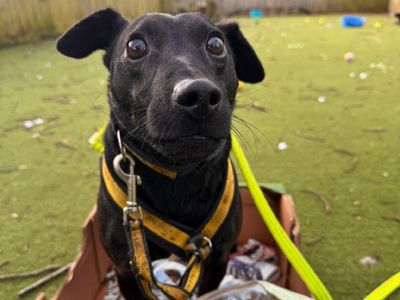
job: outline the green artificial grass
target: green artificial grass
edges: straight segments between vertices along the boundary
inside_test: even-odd
[[[257,51],[267,71],[266,81],[254,86],[247,84],[239,93],[237,115],[251,124],[253,134],[235,120],[234,125],[243,133],[243,143],[257,177],[261,182],[282,182],[294,197],[301,224],[303,253],[336,299],[360,299],[389,277],[400,270],[400,223],[399,161],[400,117],[399,85],[400,77],[400,27],[393,25],[393,20],[385,16],[369,16],[365,28],[344,29],[339,26],[339,15],[307,18],[301,17],[264,18],[258,21],[239,19],[243,31]],[[10,261],[0,268],[0,273],[29,271],[50,264],[64,265],[75,258],[81,242],[81,225],[95,203],[99,177],[98,154],[91,150],[87,141],[96,128],[102,126],[108,118],[106,95],[107,72],[102,65],[100,53],[79,61],[66,58],[56,52],[54,40],[0,50],[0,186],[0,262]],[[15,299],[17,291],[40,277],[0,282],[0,299]],[[42,117],[46,123],[29,130],[23,128],[23,121]],[[331,204],[331,214],[326,213],[322,201],[306,189],[312,189],[325,196]],[[51,296],[62,282],[61,278],[40,289]],[[366,266],[358,262],[365,256],[378,257],[378,264]],[[352,63],[344,62],[343,55],[349,51],[356,53]],[[285,142],[289,148],[283,151],[276,150],[278,142]],[[361,71],[369,75],[364,81],[358,77]],[[318,103],[317,97],[325,97],[326,103]],[[400,291],[391,298],[400,300]],[[25,299],[35,299],[33,293]],[[356,78],[349,77],[352,71]]]

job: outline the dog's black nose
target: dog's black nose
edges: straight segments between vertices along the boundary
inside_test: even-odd
[[[174,88],[172,98],[180,107],[193,114],[205,112],[211,112],[217,108],[220,102],[221,93],[217,86],[209,80],[205,79],[198,79],[194,80],[190,79],[186,79],[179,82]]]

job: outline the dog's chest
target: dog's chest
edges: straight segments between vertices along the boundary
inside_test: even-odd
[[[139,198],[147,204],[163,217],[194,229],[200,227],[213,211],[219,200],[220,192],[223,187],[223,180],[222,176],[212,176],[212,174],[203,174],[197,178],[179,178],[175,181],[168,184],[155,186],[151,183],[148,187],[145,181],[139,191]]]

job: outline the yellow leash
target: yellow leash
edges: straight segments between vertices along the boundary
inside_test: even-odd
[[[365,300],[381,300],[385,299],[397,289],[400,287],[400,272],[398,272],[398,273],[394,275],[379,286],[372,292],[363,299]]]
[[[250,168],[247,160],[242,149],[234,135],[232,133],[232,149],[243,175],[253,199],[259,212],[274,238],[277,243],[289,261],[308,287],[313,295],[319,300],[331,300],[333,299],[329,292],[310,266],[297,248],[292,242],[285,232],[274,214],[256,180]]]

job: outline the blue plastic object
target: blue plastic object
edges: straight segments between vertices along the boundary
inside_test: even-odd
[[[365,23],[366,19],[363,17],[361,17],[348,15],[342,17],[341,22],[343,27],[362,27]]]
[[[254,19],[255,18],[262,18],[263,16],[263,11],[260,9],[252,9],[251,11],[250,9],[249,16],[249,17]]]

